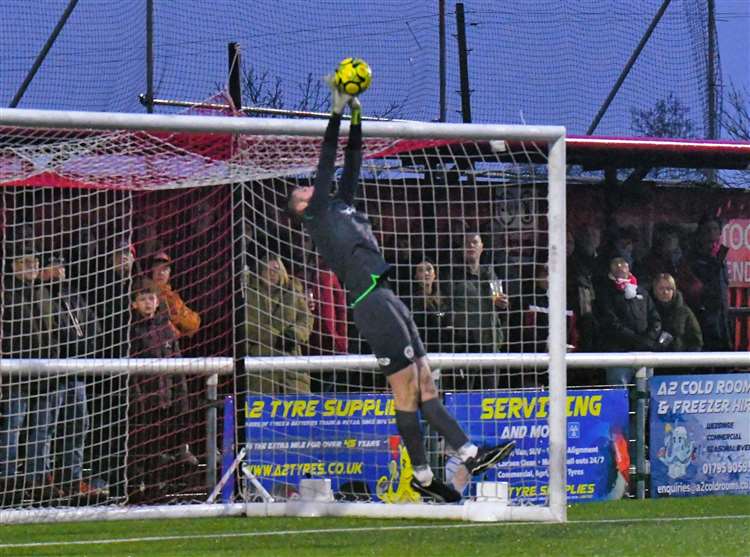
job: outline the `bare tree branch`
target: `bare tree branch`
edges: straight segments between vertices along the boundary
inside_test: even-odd
[[[750,141],[750,90],[746,87],[740,89],[732,82],[723,107],[721,118],[721,122],[724,129],[731,138],[744,141]]]

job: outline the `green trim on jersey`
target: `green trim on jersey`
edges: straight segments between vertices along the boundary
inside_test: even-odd
[[[377,286],[380,280],[380,276],[375,274],[371,274],[371,285],[354,300],[350,306],[351,310],[360,302],[370,294]]]

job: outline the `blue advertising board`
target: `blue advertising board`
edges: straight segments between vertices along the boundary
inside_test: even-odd
[[[246,462],[251,472],[273,493],[286,496],[294,492],[301,478],[330,478],[334,492],[361,492],[364,484],[371,499],[388,503],[419,501],[419,496],[409,488],[411,464],[395,427],[395,411],[390,394],[350,394],[321,396],[248,396],[244,410],[245,435],[248,451]],[[447,393],[446,404],[473,440],[480,444],[494,445],[504,440],[516,439],[517,447],[510,459],[486,475],[485,480],[508,481],[511,501],[545,503],[548,480],[548,397],[546,391]],[[568,496],[574,501],[621,498],[627,484],[629,463],[627,446],[628,402],[626,389],[577,391],[568,397]]]
[[[502,441],[516,440],[516,448],[510,458],[488,473],[489,481],[505,481],[509,483],[509,495],[512,502],[543,504],[547,498],[548,480],[548,424],[549,397],[547,391],[498,391],[492,392],[447,393],[446,405],[475,442],[492,445]],[[615,499],[622,497],[627,487],[630,461],[627,446],[628,424],[628,397],[626,389],[569,391],[567,399],[567,488],[569,501],[585,501]]]
[[[650,382],[650,436],[651,490],[652,497],[750,493],[750,373],[736,374],[715,374],[653,377]]]
[[[294,492],[302,478],[330,478],[333,491],[356,495],[390,503],[419,500],[419,496],[408,487],[411,467],[405,450],[396,431],[394,405],[390,396],[381,394],[351,394],[322,396],[248,396],[244,410],[246,439],[248,450],[246,462],[251,472],[273,493],[284,496]]]

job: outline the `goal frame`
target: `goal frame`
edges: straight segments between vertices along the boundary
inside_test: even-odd
[[[244,514],[255,516],[322,516],[421,517],[472,520],[519,520],[562,521],[566,520],[566,327],[566,250],[566,166],[565,127],[545,126],[439,123],[407,121],[367,121],[362,124],[363,136],[381,138],[532,142],[547,147],[548,186],[547,201],[548,205],[547,220],[549,287],[549,339],[548,344],[549,380],[549,505],[542,507],[515,507],[483,502],[468,502],[463,505],[385,505],[369,503],[333,503],[299,502],[245,504]],[[0,127],[188,132],[265,135],[323,136],[326,120],[315,121],[214,116],[164,115],[17,109],[0,109]],[[283,362],[285,369],[320,369],[322,365],[335,367],[343,362],[348,368],[375,369],[375,359],[366,357],[356,364],[345,356],[331,359],[306,358]],[[185,505],[178,509],[185,516],[217,516],[217,509],[202,509],[207,505]],[[245,368],[269,369],[280,363],[259,358],[245,359]],[[133,509],[137,516],[175,516],[176,508],[169,511],[154,509]],[[445,364],[475,364],[470,354],[453,354]],[[481,354],[482,365],[493,365],[502,361],[504,354]],[[102,509],[91,509],[91,513],[76,511],[84,516],[101,517],[109,513]],[[127,509],[112,509],[112,515],[122,519]],[[221,514],[236,514],[236,504],[234,509],[225,508]],[[342,122],[342,133],[348,133],[349,122]]]

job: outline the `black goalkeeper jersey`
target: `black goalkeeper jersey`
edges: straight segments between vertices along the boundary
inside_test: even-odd
[[[345,154],[345,162],[338,192],[332,199],[330,194],[335,168],[335,160],[341,117],[332,114],[325,134],[317,173],[314,183],[314,193],[303,215],[303,222],[321,257],[346,287],[351,306],[356,303],[383,277],[390,271],[390,266],[383,258],[368,218],[353,207],[358,183],[361,163],[361,124],[352,123],[349,141]]]

